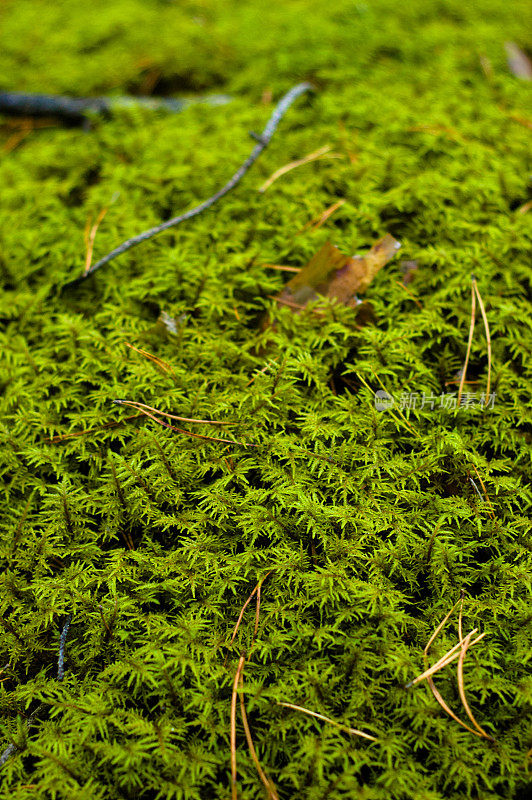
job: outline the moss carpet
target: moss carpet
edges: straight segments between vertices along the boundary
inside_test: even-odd
[[[191,108],[177,116],[135,108],[81,127],[0,117],[0,457],[2,520],[0,547],[0,748],[17,745],[0,774],[0,798],[243,800],[277,796],[282,800],[526,800],[532,793],[530,455],[531,362],[530,297],[532,83],[511,73],[503,47],[508,40],[531,52],[532,10],[527,0],[424,0],[220,2],[213,0],[96,0],[92,3],[5,0],[0,9],[0,90],[90,94],[233,95],[227,106]],[[266,264],[302,267],[327,240],[346,253],[364,252],[386,232],[402,242],[400,254],[379,272],[367,291],[366,317],[331,301],[297,314],[272,300],[290,276]],[[93,242],[97,259],[125,239],[205,199],[225,182],[250,152],[249,130],[261,131],[278,97],[302,79],[318,89],[292,106],[260,161],[218,206],[124,255],[68,293],[49,291],[84,272],[87,232],[107,207]],[[437,626],[462,595],[462,637],[475,628],[486,636],[433,678],[442,698],[472,733],[444,712],[426,682],[404,689],[424,668],[423,649]],[[180,416],[231,422],[233,427],[173,422],[190,433],[232,440],[230,444],[173,431],[112,399],[131,399]],[[462,405],[453,407],[470,331],[472,272],[485,307],[491,341],[491,364],[479,300]],[[460,640],[459,605],[428,654],[432,664]],[[262,193],[257,189],[277,168],[327,146],[323,157],[287,172]],[[256,771],[237,695],[242,699],[258,760],[271,780],[269,796]],[[293,703],[375,737],[369,740],[279,703]],[[56,678],[60,634],[70,614],[63,681]],[[230,635],[246,600],[262,578],[258,617],[255,592],[233,642]],[[231,778],[231,703],[235,706],[236,785]],[[377,389],[394,397],[393,407],[380,410],[373,399]],[[246,657],[239,692],[232,692],[242,654]],[[465,714],[461,689],[483,734]],[[275,315],[275,325],[261,326],[263,314]]]

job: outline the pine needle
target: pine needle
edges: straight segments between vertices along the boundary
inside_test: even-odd
[[[453,606],[433,633],[423,651],[423,657],[426,669],[423,673],[404,687],[408,688],[426,679],[434,697],[443,710],[455,721],[471,733],[482,738],[492,738],[481,729],[472,716],[463,691],[463,661],[465,656],[464,647],[466,651],[471,646],[479,642],[487,634],[483,633],[471,641],[478,628],[473,629],[464,639],[462,635],[462,616],[464,596],[462,592],[460,599]],[[467,714],[478,730],[472,728],[457,716],[445,701],[433,682],[432,675],[458,658],[458,680],[461,699]],[[433,642],[442,630],[456,607],[460,602],[460,609],[458,626],[460,641],[454,646],[431,667],[428,667],[428,652]]]
[[[346,201],[344,198],[336,202],[323,211],[322,214],[314,218],[308,222],[298,231],[297,235],[301,234],[309,228],[316,230],[322,226],[338,209],[344,205]]]
[[[330,158],[340,158],[343,156],[338,153],[331,153],[331,145],[327,145],[299,159],[295,160],[279,168],[259,187],[258,191],[262,193],[267,189],[279,178],[296,168],[304,165],[313,161],[321,159],[325,157]]]
[[[172,419],[183,422],[207,424],[226,425],[235,425],[238,424],[234,422],[206,419],[202,419],[188,418],[176,415],[160,410],[138,401],[132,401],[119,399],[115,399],[113,402],[120,405],[129,405],[133,407],[138,407],[141,409],[148,409],[156,414]]]
[[[245,661],[245,657],[243,654],[239,660],[233,684],[231,703],[230,736],[231,764],[231,792],[232,800],[237,800],[237,775],[236,752],[236,713],[237,691]]]
[[[455,645],[433,665],[412,681],[404,686],[405,688],[409,688],[417,684],[423,680],[429,678],[449,664],[459,658],[460,652],[460,648],[463,646],[464,640],[461,640]],[[470,645],[474,644],[481,640],[487,634],[484,632],[477,637]],[[479,630],[476,628],[471,631],[470,635],[472,635]]]
[[[487,344],[488,364],[488,371],[486,392],[485,399],[485,406],[488,406],[491,384],[491,364],[492,360],[491,341],[490,331],[484,304],[478,288],[476,279],[473,277],[472,282],[479,304],[484,324]]]
[[[145,350],[136,347],[125,341],[126,346],[136,352],[150,360],[158,366],[163,372],[168,373],[175,377],[175,373],[173,369],[170,364],[157,357]]]
[[[493,511],[493,507],[487,492],[486,487],[482,478],[475,465],[472,463],[473,468],[481,485],[484,495],[485,500],[489,508],[490,517],[494,518],[495,516]]]
[[[250,754],[258,774],[271,800],[279,800],[274,784],[268,777],[262,768],[256,752],[249,725],[242,693],[240,695],[240,704],[242,720]],[[243,689],[243,676],[241,672],[240,677],[240,688]]]
[[[461,376],[457,400],[457,407],[460,406],[463,389],[470,355],[474,329],[476,308],[476,298],[473,284],[472,283],[471,292],[472,297],[471,302],[471,315],[469,335],[465,360]]]
[[[480,737],[480,734],[461,720],[447,704],[433,682],[432,677],[428,677],[427,681],[436,700],[446,713],[460,725],[473,734]]]
[[[96,234],[100,225],[108,211],[108,207],[104,207],[99,213],[94,224],[91,227],[91,218],[88,219],[85,231],[86,255],[84,277],[89,274],[91,267],[94,244]]]
[[[275,270],[288,272],[297,273],[301,271],[301,268],[287,266],[267,263],[260,265],[264,268],[273,269]]]
[[[468,717],[477,730],[479,735],[492,741],[495,739],[483,729],[478,723],[474,717],[467,701],[465,694],[463,674],[463,665],[468,648],[471,646],[471,637],[473,632],[472,632],[466,636],[466,637],[462,644],[462,648],[458,660],[457,673],[458,687],[461,701]]]
[[[317,712],[312,711],[301,706],[289,703],[278,701],[278,705],[302,712],[308,715],[327,722],[344,731],[352,735],[356,735],[372,741],[377,741],[377,738],[360,730],[345,725]]]
[[[192,437],[210,441],[224,443],[246,447],[258,447],[257,444],[235,440],[231,440],[219,437],[214,437],[195,433],[172,425],[159,418],[145,409],[151,407],[144,404],[118,399],[114,399],[112,402],[119,405],[128,405],[134,408],[138,408],[145,415],[166,429]],[[228,423],[212,420],[190,420],[185,418],[185,421],[210,424],[218,424],[231,425],[237,423]],[[155,409],[151,409],[157,414],[168,417],[180,419],[180,418],[162,411]]]
[[[258,629],[258,617],[260,610],[260,593],[262,585],[268,576],[276,570],[271,569],[259,580],[242,607],[238,618],[233,630],[230,642],[228,646],[230,647],[233,643],[235,639],[243,617],[245,610],[255,595],[258,594],[257,606],[254,637],[255,637]]]

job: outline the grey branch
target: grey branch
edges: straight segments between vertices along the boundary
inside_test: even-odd
[[[69,615],[63,627],[60,637],[60,641],[58,662],[57,679],[62,681],[64,677],[64,655],[66,640],[70,624],[73,616]],[[11,742],[0,755],[0,769],[8,760],[19,748],[16,744]],[[28,727],[30,726],[44,706],[41,703],[32,713],[28,718],[27,723]]]
[[[267,146],[284,114],[297,98],[305,92],[314,90],[312,85],[306,81],[295,86],[283,96],[275,108],[262,133],[254,137],[257,143],[248,157],[227,183],[209,198],[194,208],[168,220],[125,241],[94,264],[86,274],[66,284],[63,288],[77,284],[109,262],[133,247],[176,225],[196,216],[213,205],[235,187]]]
[[[171,113],[178,113],[192,105],[200,104],[219,105],[229,102],[231,98],[225,95],[209,95],[188,99],[184,98],[180,99],[157,97],[142,97],[128,96],[106,97],[75,97],[16,92],[0,92],[0,113],[5,114],[32,116],[50,116],[59,117],[72,123],[85,121],[93,115],[111,115],[115,110],[133,108],[162,109]]]

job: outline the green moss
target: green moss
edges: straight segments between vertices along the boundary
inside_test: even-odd
[[[9,120],[0,122],[0,268],[4,282],[0,319],[3,536],[0,545],[0,600],[4,631],[0,642],[2,739],[22,748],[3,768],[0,798],[227,798],[230,793],[229,719],[232,684],[240,652],[247,648],[244,695],[258,755],[284,798],[386,800],[523,800],[530,790],[530,546],[530,330],[529,309],[531,214],[518,211],[530,198],[531,85],[508,73],[502,45],[509,39],[530,50],[531,10],[527,2],[347,2],[165,2],[61,3],[21,0],[2,4],[0,62],[3,89],[82,93],[225,91],[236,96],[228,106],[191,108],[177,117],[145,112],[125,112],[86,131],[56,126],[34,129],[17,143]],[[398,258],[382,270],[368,290],[374,321],[361,329],[352,310],[327,306],[323,316],[278,311],[275,329],[260,334],[258,322],[286,279],[264,263],[302,265],[329,238],[346,253],[363,250],[387,231],[402,242],[401,258],[419,262],[415,281],[404,291]],[[229,177],[251,149],[247,131],[261,129],[271,110],[262,92],[277,97],[292,84],[310,77],[320,92],[291,109],[267,151],[233,194],[213,210],[133,250],[63,298],[49,297],[49,289],[84,270],[84,228],[119,191],[96,236],[95,258],[122,240],[207,197]],[[497,743],[474,737],[445,715],[426,687],[402,688],[423,669],[422,647],[463,590],[465,627],[488,632],[464,662],[466,692],[475,716]],[[372,393],[383,386],[395,396],[454,392],[468,341],[471,272],[476,274],[491,328],[493,408],[376,411]],[[229,446],[172,433],[145,419],[102,428],[129,415],[111,399],[132,398],[184,416],[238,421],[231,435],[258,447]],[[299,167],[261,194],[256,189],[279,166],[325,145],[342,156]],[[258,636],[251,650],[255,612],[250,607],[234,644],[227,650],[233,624],[256,581],[274,567],[263,588]],[[297,703],[378,736],[372,744],[277,705],[278,700]],[[238,718],[239,799],[262,796]],[[478,318],[468,374],[482,392],[487,382],[486,340]],[[55,680],[60,626],[72,611],[64,682]],[[435,679],[448,704],[460,710],[454,667]],[[346,203],[321,228],[300,230],[341,197]],[[182,322],[176,336],[155,323],[162,310]],[[172,366],[166,373],[124,344],[146,349]],[[437,652],[442,654],[457,641],[456,620],[451,620]],[[490,504],[475,493],[476,470],[484,482]],[[30,729],[23,720],[41,703],[42,709]],[[488,80],[478,58],[489,58],[493,75]],[[82,431],[55,444],[49,438]]]

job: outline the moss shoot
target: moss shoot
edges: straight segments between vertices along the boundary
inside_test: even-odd
[[[237,665],[245,653],[241,693],[258,759],[282,800],[526,800],[532,791],[531,564],[531,334],[530,309],[532,83],[508,69],[505,41],[532,52],[532,8],[527,0],[384,0],[321,2],[317,0],[93,0],[4,0],[0,8],[0,89],[81,95],[232,95],[227,106],[193,106],[177,115],[133,107],[77,128],[51,120],[0,117],[0,459],[2,523],[0,542],[0,747],[17,746],[1,770],[0,800],[43,798],[83,800],[227,800],[231,795],[231,703]],[[400,254],[376,275],[359,310],[322,300],[299,314],[273,301],[291,275],[266,265],[301,267],[329,240],[346,254],[364,253],[387,232],[402,243]],[[123,255],[68,293],[50,291],[83,273],[92,226],[94,262],[126,239],[208,198],[227,181],[250,152],[249,130],[261,131],[279,96],[304,79],[318,90],[289,109],[270,145],[236,189],[213,208]],[[487,635],[466,653],[462,686],[473,716],[490,738],[473,735],[444,712],[426,682],[404,689],[425,667],[422,651],[438,624],[463,593],[463,637],[474,628]],[[236,706],[236,796],[241,800],[267,797],[247,742],[239,702]],[[455,403],[470,330],[472,273],[486,308],[492,361],[478,304],[462,406]],[[471,727],[460,696],[456,660],[433,677],[445,703]],[[112,399],[133,400],[182,417],[233,423],[227,426],[171,421],[181,434]],[[458,609],[428,653],[431,665],[459,641]],[[275,170],[322,148],[330,150],[257,191]],[[375,737],[372,741],[278,703],[295,704]],[[246,599],[263,577],[258,623],[254,596],[232,643],[231,634]],[[56,679],[60,634],[70,614],[63,680]]]

